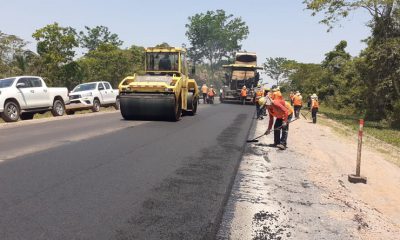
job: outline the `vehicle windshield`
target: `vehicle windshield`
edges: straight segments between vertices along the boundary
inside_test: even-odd
[[[75,87],[72,91],[73,92],[79,92],[83,91],[94,90],[96,87],[96,83],[90,83],[86,84],[81,84]]]
[[[147,53],[146,56],[146,61],[147,71],[178,71],[179,69],[179,53],[176,52],[172,53],[168,53],[156,52],[154,53]]]
[[[9,87],[12,85],[15,80],[15,78],[9,78],[5,79],[0,79],[0,88],[4,88]]]

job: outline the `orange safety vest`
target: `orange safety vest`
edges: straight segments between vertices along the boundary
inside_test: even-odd
[[[262,90],[260,89],[261,90],[257,90],[256,93],[255,100],[258,101],[262,96],[263,98],[263,94],[264,95]]]
[[[314,100],[316,99],[312,100],[312,106],[313,110],[314,108],[318,109],[319,108],[319,104],[318,100]]]
[[[274,91],[271,98],[274,100],[282,100],[283,99],[282,95],[280,91],[276,91],[275,93]]]
[[[286,102],[285,101],[285,105],[288,110],[288,115],[292,114],[294,111],[290,103]]]
[[[241,97],[246,97],[247,95],[247,89],[242,89],[241,92]]]
[[[256,98],[257,100],[264,96],[264,94],[262,90],[261,89],[257,91],[256,94]]]
[[[296,106],[302,106],[302,97],[300,96],[296,96],[298,95],[294,96],[293,101],[293,105]]]
[[[201,91],[202,89],[202,93],[206,94],[208,91],[208,87],[204,85],[203,87],[202,85]]]
[[[214,89],[213,88],[209,88],[208,91],[208,96],[213,97],[215,93],[214,94]]]
[[[286,102],[282,100],[273,100],[273,104],[268,107],[268,110],[271,116],[278,118],[283,118],[287,119],[287,117],[289,114],[289,109],[287,109],[286,104]]]

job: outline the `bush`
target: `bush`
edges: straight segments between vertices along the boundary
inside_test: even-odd
[[[398,100],[393,103],[393,111],[388,112],[387,115],[387,119],[391,127],[395,128],[400,129],[400,100]]]

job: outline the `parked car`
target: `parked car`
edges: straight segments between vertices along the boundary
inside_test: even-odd
[[[53,88],[47,87],[45,82],[41,77],[33,76],[18,76],[0,80],[0,114],[2,119],[7,122],[15,122],[20,118],[24,120],[33,118],[35,113],[40,113],[42,114],[48,111],[52,112],[53,116],[62,116],[65,111],[65,104],[69,104],[68,92],[68,88]]]
[[[112,88],[110,83],[105,81],[98,82],[92,82],[80,84],[75,87],[69,94],[70,103],[67,107],[66,114],[74,114],[78,110],[90,109],[94,112],[100,111],[100,106],[114,106],[118,110],[120,105],[119,94],[118,90]]]

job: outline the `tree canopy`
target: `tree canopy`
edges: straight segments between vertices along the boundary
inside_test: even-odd
[[[20,70],[24,72],[27,64],[23,65],[23,66],[18,64],[17,59],[21,59],[25,55],[27,42],[20,38],[14,35],[7,34],[0,31],[0,77],[11,73],[12,72]],[[25,69],[17,69],[21,66]]]
[[[283,81],[287,79],[289,73],[289,69],[287,67],[290,61],[288,59],[281,57],[274,58],[270,57],[271,58],[267,58],[265,63],[264,64],[264,69],[267,75],[276,82],[276,85],[280,85]]]
[[[320,22],[328,26],[330,31],[342,18],[345,18],[349,16],[350,12],[361,9],[366,10],[371,15],[372,19],[370,23],[374,30],[378,30],[375,34],[381,34],[386,35],[386,32],[392,32],[389,30],[399,23],[391,21],[395,15],[399,14],[399,0],[304,0],[303,2],[306,6],[306,8],[312,11],[312,15],[314,16],[321,12],[324,14],[324,18]]]
[[[94,50],[102,44],[109,44],[115,46],[121,46],[124,42],[119,39],[118,35],[109,31],[108,27],[102,26],[97,26],[93,28],[91,28],[87,26],[85,26],[86,34],[84,31],[80,31],[79,36],[79,41],[82,47],[87,49],[90,51]]]
[[[78,47],[78,41],[76,35],[76,30],[70,27],[62,27],[57,23],[53,23],[35,31],[32,36],[37,42],[37,52],[43,59],[47,63],[53,63],[58,64],[67,63],[72,61],[75,54],[74,48]]]
[[[249,29],[245,22],[239,17],[235,17],[231,14],[227,14],[224,10],[217,10],[215,11],[208,11],[205,13],[196,14],[188,18],[189,22],[186,25],[187,30],[186,35],[191,45],[188,50],[189,56],[194,62],[199,62],[205,60],[210,64],[211,74],[213,75],[218,65],[224,58],[228,58],[233,56],[235,52],[241,49],[241,42],[248,37]]]
[[[342,41],[331,51],[325,54],[325,60],[317,66],[298,63],[296,69],[289,77],[293,83],[292,87],[302,88],[308,91],[317,91],[326,103],[339,109],[344,108],[350,108],[365,115],[366,119],[387,121],[394,126],[400,126],[400,0],[304,0],[307,9],[311,10],[313,16],[322,13],[323,17],[320,22],[328,26],[328,31],[332,30],[340,21],[351,13],[361,10],[367,11],[371,17],[367,25],[371,30],[371,35],[365,41],[368,47],[363,50],[359,56],[352,57],[346,51],[347,41]],[[309,79],[313,79],[313,85],[308,85]]]

